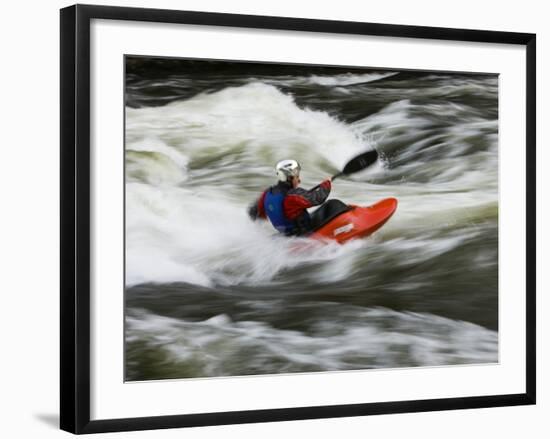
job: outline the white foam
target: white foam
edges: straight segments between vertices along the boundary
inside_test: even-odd
[[[146,341],[152,347],[165,350],[174,362],[190,362],[201,367],[199,376],[226,375],[256,370],[262,373],[283,373],[287,371],[314,370],[337,370],[369,367],[430,366],[450,364],[496,362],[498,353],[498,333],[468,322],[456,321],[426,313],[413,313],[399,312],[381,308],[368,308],[360,310],[351,310],[343,317],[320,320],[306,333],[301,331],[275,328],[264,322],[248,321],[233,322],[227,315],[218,315],[201,322],[188,322],[184,320],[157,316],[143,312],[127,318],[129,341],[134,337]],[[244,364],[242,351],[249,353]],[[347,319],[343,325],[342,318]]]
[[[242,159],[256,167],[260,154],[271,163],[282,157],[292,156],[302,159],[310,158],[313,151],[338,168],[357,153],[367,150],[369,146],[347,126],[323,112],[299,108],[291,97],[281,92],[274,86],[262,83],[253,83],[238,87],[230,87],[215,93],[199,95],[187,100],[174,102],[162,107],[127,109],[127,148],[134,148],[135,143],[156,136],[169,146],[195,159],[214,154],[221,156],[237,147],[247,145]]]
[[[383,73],[376,73],[354,74],[348,73],[339,75],[323,76],[312,75],[308,80],[313,83],[324,86],[343,86],[361,84],[372,82],[385,78],[393,76],[397,74],[397,72],[385,72]]]

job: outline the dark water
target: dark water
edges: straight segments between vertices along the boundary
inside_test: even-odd
[[[423,72],[135,59],[128,59],[126,97],[126,378],[132,380],[319,371],[497,362],[498,356],[498,77],[494,76]],[[367,171],[335,182],[331,197],[365,206],[390,195],[400,201],[395,216],[372,237],[340,246],[278,237],[269,224],[251,223],[245,212],[247,205],[274,181],[273,163],[283,158],[297,158],[302,164],[302,180],[307,188],[341,169],[352,156],[375,147],[383,159]]]

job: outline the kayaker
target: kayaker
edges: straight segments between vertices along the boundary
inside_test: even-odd
[[[264,191],[260,197],[249,208],[248,213],[252,220],[261,219],[269,219],[272,225],[280,232],[286,235],[302,235],[311,231],[311,217],[306,209],[323,204],[331,191],[331,179],[329,178],[313,189],[307,190],[299,187],[301,165],[295,160],[284,160],[277,163],[275,168],[278,179],[278,183]]]

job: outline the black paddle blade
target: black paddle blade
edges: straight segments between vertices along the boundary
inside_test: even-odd
[[[372,150],[361,154],[357,156],[348,162],[343,169],[342,174],[351,174],[362,170],[376,162],[378,158],[378,154],[376,150]]]

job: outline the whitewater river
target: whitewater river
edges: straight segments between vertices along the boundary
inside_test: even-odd
[[[126,379],[137,380],[464,364],[498,362],[498,77],[494,75],[460,75],[390,71],[242,65],[130,59],[127,66],[126,103]],[[398,210],[388,223],[373,236],[344,245],[313,244],[303,238],[278,237],[268,222],[250,222],[245,209],[275,178],[273,166],[279,159],[296,158],[302,165],[302,186],[311,187],[340,170],[351,157],[374,147],[383,158],[366,172],[336,180],[330,197],[365,206],[389,196],[399,199]]]

